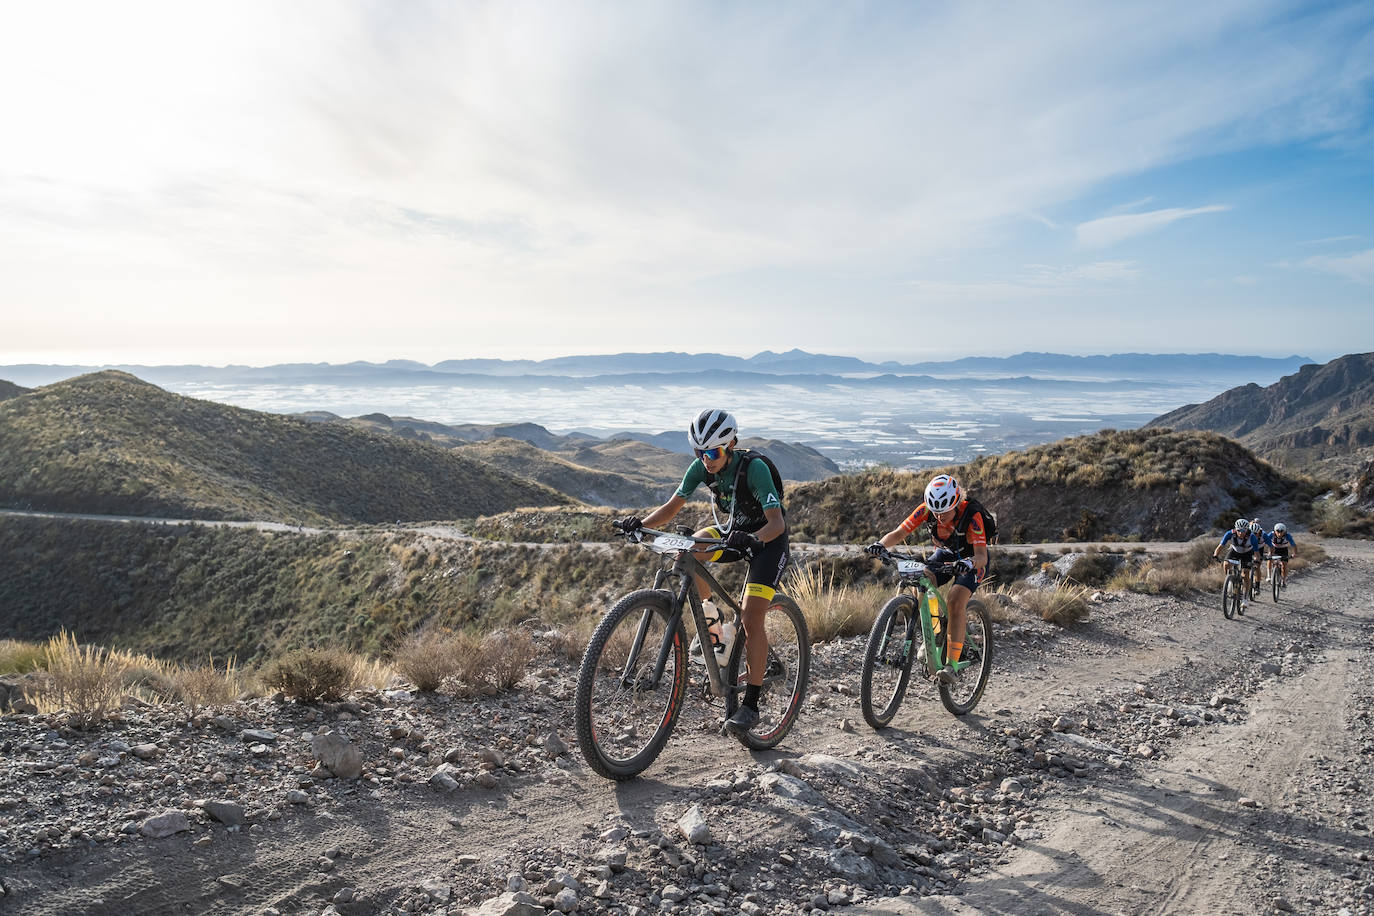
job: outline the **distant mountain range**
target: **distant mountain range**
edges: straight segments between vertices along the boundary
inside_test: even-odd
[[[244,382],[394,384],[490,379],[582,379],[708,375],[719,382],[721,373],[737,374],[732,382],[747,381],[749,377],[896,377],[975,378],[1024,377],[1083,380],[1161,379],[1187,377],[1225,379],[1230,383],[1272,378],[1295,371],[1312,360],[1298,355],[1282,358],[1213,354],[1123,354],[1084,356],[1029,352],[1007,357],[970,357],[947,361],[873,363],[851,357],[816,354],[796,349],[783,353],[765,351],[748,358],[709,353],[666,352],[571,356],[540,360],[468,359],[443,361],[432,365],[406,360],[341,363],[290,363],[267,366],[137,365],[88,366],[27,364],[0,366],[0,377],[22,385],[42,385],[103,369],[117,369],[159,385],[199,382],[240,383]]]
[[[1279,465],[1345,473],[1352,470],[1374,447],[1374,353],[1346,355],[1323,365],[1308,365],[1264,388],[1253,383],[1233,388],[1204,403],[1183,407],[1151,420],[1146,426],[1188,430],[1210,430],[1236,439],[1263,457]]]

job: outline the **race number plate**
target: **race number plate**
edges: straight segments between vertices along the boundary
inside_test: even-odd
[[[694,541],[690,538],[676,535],[660,535],[654,541],[654,546],[664,551],[673,550],[691,550],[696,546]]]
[[[924,567],[922,563],[912,560],[898,560],[897,567],[899,574],[915,575],[923,571]]]

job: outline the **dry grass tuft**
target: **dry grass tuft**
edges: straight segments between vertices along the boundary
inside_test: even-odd
[[[535,654],[532,637],[527,631],[520,629],[498,631],[487,636],[482,642],[482,650],[488,659],[486,674],[487,679],[497,690],[510,690],[523,679]]]
[[[806,619],[810,636],[813,642],[828,642],[838,638],[866,633],[871,626],[873,617],[889,596],[890,590],[881,585],[854,587],[844,583],[837,588],[834,583],[835,568],[827,569],[824,563],[816,563],[808,566],[795,568],[785,592],[799,604]]]
[[[85,730],[102,721],[118,707],[125,692],[125,675],[136,662],[135,658],[126,653],[77,644],[74,635],[65,630],[48,640],[44,648],[46,676],[42,681],[34,703],[42,713],[67,712],[74,728]]]
[[[437,691],[444,681],[457,673],[461,663],[460,655],[464,648],[463,640],[453,634],[433,629],[427,629],[411,635],[403,642],[394,655],[392,664],[398,673],[422,692]]]
[[[216,667],[213,655],[204,666],[177,666],[170,673],[173,697],[190,708],[193,717],[206,707],[226,705],[238,699],[245,691],[244,679],[232,656],[221,669]]]
[[[1018,604],[1029,612],[1038,616],[1043,620],[1065,627],[1084,621],[1089,617],[1088,595],[1090,590],[1084,586],[1063,582],[1051,589],[1026,589],[1017,595]]]
[[[11,674],[26,674],[42,668],[47,662],[43,644],[8,639],[0,640],[0,675]]]

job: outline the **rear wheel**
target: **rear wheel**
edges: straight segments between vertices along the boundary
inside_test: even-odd
[[[955,672],[953,684],[940,683],[939,694],[945,709],[958,716],[965,715],[976,707],[986,687],[992,667],[993,647],[991,618],[981,601],[972,598],[967,605],[967,631],[960,661],[969,663]]]
[[[581,664],[575,699],[575,723],[579,747],[592,770],[609,779],[622,780],[638,775],[657,758],[673,729],[682,706],[688,680],[685,632],[680,617],[674,622],[669,598],[663,591],[643,590],[628,594],[608,611],[593,633]],[[662,673],[654,676],[666,639],[668,650]]]
[[[1239,578],[1233,574],[1228,574],[1225,580],[1223,590],[1222,605],[1224,616],[1228,619],[1233,618],[1239,609],[1239,604],[1241,585]]]
[[[786,735],[794,723],[806,694],[809,677],[810,639],[804,614],[794,601],[778,592],[766,610],[764,624],[769,646],[758,707],[761,716],[751,729],[736,734],[741,743],[753,750],[763,750],[776,746]],[[749,635],[745,630],[734,642],[724,674],[727,690],[725,701],[727,718],[732,717],[742,701],[747,681],[747,659],[746,646]]]
[[[866,648],[861,677],[861,710],[866,722],[875,729],[882,729],[890,724],[906,692],[916,651],[916,643],[921,634],[915,598],[907,594],[899,594],[891,599],[880,611],[871,628]]]

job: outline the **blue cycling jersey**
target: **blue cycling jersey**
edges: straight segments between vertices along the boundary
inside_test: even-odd
[[[1271,532],[1265,533],[1265,545],[1271,548],[1276,548],[1295,547],[1296,544],[1290,532],[1285,532],[1281,535],[1275,535]]]
[[[1233,529],[1226,532],[1221,541],[1220,547],[1230,544],[1232,551],[1242,554],[1261,550],[1259,537],[1247,530],[1241,537],[1236,537],[1236,531]]]

